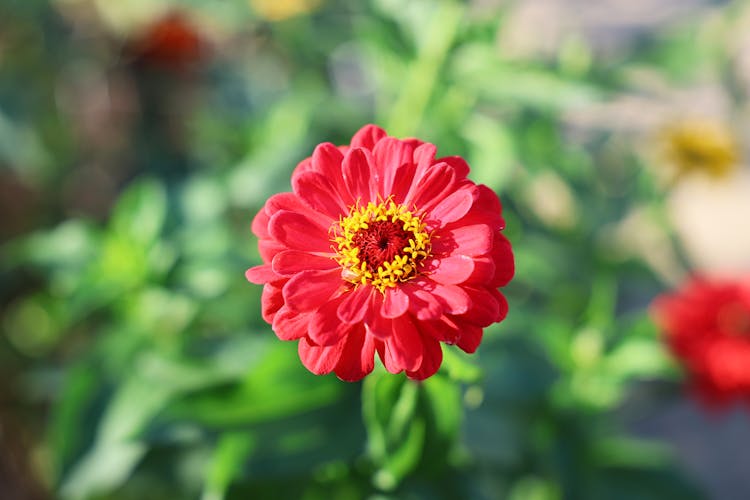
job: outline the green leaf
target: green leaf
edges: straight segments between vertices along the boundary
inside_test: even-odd
[[[218,442],[208,468],[202,500],[220,500],[224,499],[228,488],[241,469],[242,464],[253,451],[255,442],[254,434],[247,432],[231,432],[222,435]]]
[[[422,456],[426,431],[425,417],[417,412],[420,392],[420,387],[413,381],[381,371],[369,375],[364,384],[362,394],[363,416],[368,435],[368,453],[378,469],[373,478],[377,487],[384,490],[392,490],[411,472],[417,467]]]
[[[110,227],[113,231],[129,241],[136,243],[142,247],[148,247],[156,240],[161,231],[166,218],[167,210],[167,199],[166,192],[162,184],[156,180],[146,179],[134,183],[121,195],[113,211]]]

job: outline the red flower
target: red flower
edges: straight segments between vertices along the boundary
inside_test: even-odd
[[[441,341],[474,353],[482,338],[483,328],[506,317],[508,303],[497,288],[508,283],[515,270],[510,242],[500,232],[504,227],[500,201],[493,191],[466,178],[470,168],[461,157],[435,158],[436,146],[415,139],[397,140],[372,124],[356,132],[350,146],[318,145],[311,158],[304,159],[292,174],[293,192],[273,195],[253,220],[252,229],[259,238],[259,251],[265,264],[247,270],[246,277],[253,283],[264,284],[261,312],[281,340],[299,340],[299,355],[304,365],[315,374],[335,373],[343,380],[356,381],[372,371],[376,351],[390,373],[405,372],[412,379],[425,379],[437,371],[442,361]]]
[[[155,66],[164,67],[168,69],[183,69],[189,65],[200,60],[206,49],[206,43],[196,27],[182,14],[178,12],[172,12],[159,19],[130,44],[130,49],[137,60]]]
[[[698,395],[710,405],[721,405],[733,400],[750,398],[750,281],[711,281],[694,277],[678,292],[658,297],[652,306],[658,323],[665,333],[666,340],[671,350],[684,366]]]

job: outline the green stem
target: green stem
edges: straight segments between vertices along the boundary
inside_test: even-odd
[[[411,64],[404,79],[402,89],[390,111],[386,124],[386,129],[395,136],[409,136],[414,135],[423,118],[424,113],[438,78],[438,73],[441,68],[454,41],[463,12],[462,5],[453,2],[447,1],[441,3],[431,17],[430,22],[426,26],[427,33],[418,49],[417,59]]]

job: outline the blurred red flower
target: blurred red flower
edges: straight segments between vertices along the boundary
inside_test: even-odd
[[[423,380],[436,372],[442,361],[441,341],[474,353],[482,338],[483,328],[505,319],[508,304],[497,288],[508,283],[515,270],[510,242],[499,232],[504,228],[500,201],[494,192],[467,179],[469,167],[461,157],[435,158],[436,146],[414,139],[400,140],[389,136],[380,128],[369,124],[354,134],[350,146],[318,145],[311,156],[300,163],[292,174],[293,192],[273,195],[253,220],[252,229],[259,239],[260,254],[265,264],[247,270],[247,280],[263,285],[262,314],[281,340],[299,340],[299,355],[304,365],[315,374],[335,373],[342,380],[357,381],[372,371],[376,351],[390,373],[405,371],[408,377]]]
[[[151,65],[163,67],[170,69],[181,69],[200,60],[206,49],[206,42],[196,27],[181,12],[170,12],[151,25],[132,41],[130,45],[130,51],[138,61]]]
[[[654,301],[653,309],[657,322],[664,331],[668,345],[688,373],[692,384],[701,399],[712,406],[720,406],[735,400],[750,398],[750,280],[738,281],[715,281],[697,277],[690,280],[677,292],[660,296]]]

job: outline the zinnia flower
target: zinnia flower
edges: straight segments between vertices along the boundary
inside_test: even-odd
[[[388,136],[381,128],[369,124],[355,134],[349,146],[337,147],[330,143],[318,144],[312,156],[301,162],[292,174],[293,192],[273,195],[253,220],[252,229],[259,239],[259,248],[264,264],[247,270],[247,280],[264,285],[261,314],[281,340],[299,340],[298,353],[304,365],[315,374],[335,373],[341,380],[357,381],[372,371],[376,351],[389,373],[405,372],[409,378],[424,379],[435,373],[443,360],[440,342],[455,344],[466,352],[474,352],[482,340],[483,328],[505,318],[508,304],[497,288],[508,283],[515,270],[510,242],[499,232],[504,228],[500,201],[494,192],[467,179],[469,167],[461,157],[435,158],[436,146],[415,139],[401,140]]]
[[[203,56],[206,49],[206,42],[196,27],[181,12],[170,12],[150,26],[131,43],[130,50],[137,60],[150,65],[162,67],[169,69],[183,69],[199,60]]]
[[[657,322],[663,330],[670,349],[682,364],[699,396],[709,404],[723,404],[733,400],[750,398],[750,280],[740,281],[712,281],[700,278],[693,278],[680,291],[658,297],[652,305]]]

